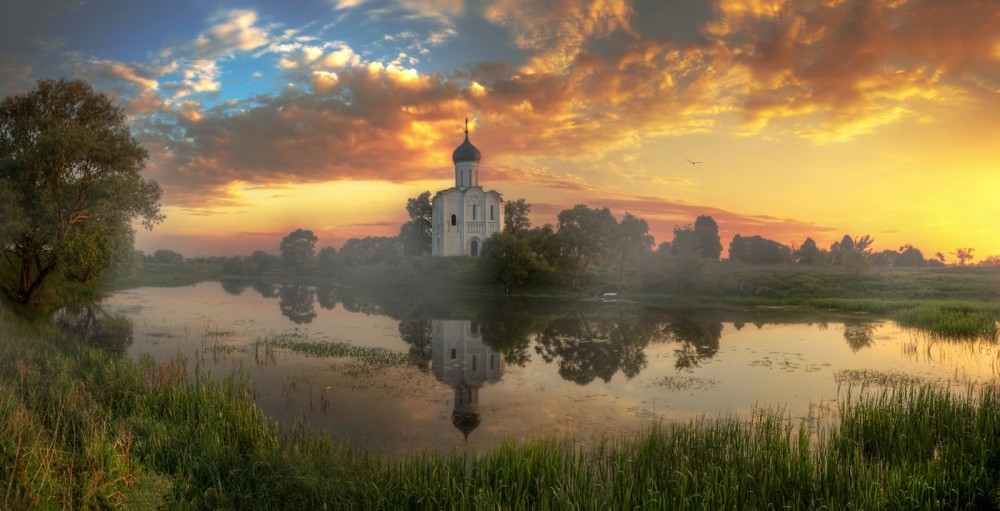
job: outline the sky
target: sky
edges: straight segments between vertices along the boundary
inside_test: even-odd
[[[144,175],[161,183],[166,220],[149,232],[139,229],[136,247],[148,253],[167,247],[188,257],[277,252],[281,238],[297,228],[312,229],[322,246],[338,246],[351,237],[396,235],[406,217],[405,199],[455,185],[451,152],[462,142],[465,118],[469,118],[470,140],[483,152],[479,184],[530,204],[532,225],[555,223],[558,212],[580,203],[646,219],[657,243],[671,240],[674,227],[692,224],[700,214],[714,217],[725,245],[734,235],[760,235],[795,247],[811,236],[822,248],[846,235],[872,235],[879,250],[913,244],[927,256],[972,246],[977,260],[1000,253],[1000,14],[996,0],[494,0],[336,0],[268,1],[6,0],[0,22],[0,96],[27,92],[39,78],[82,78],[123,106],[134,134],[150,153]]]

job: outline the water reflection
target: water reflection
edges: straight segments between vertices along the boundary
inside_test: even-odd
[[[502,300],[397,294],[384,300],[353,288],[275,284],[248,281],[223,285],[213,282],[185,288],[149,288],[119,292],[98,308],[65,310],[57,321],[87,341],[139,358],[147,354],[162,362],[196,353],[201,369],[217,377],[239,369],[254,381],[258,406],[284,425],[300,420],[351,442],[395,452],[411,449],[489,449],[511,436],[567,435],[579,438],[622,432],[648,420],[670,420],[716,413],[747,413],[757,404],[786,406],[790,413],[805,413],[810,405],[837,399],[839,375],[861,374],[870,382],[901,373],[918,380],[995,379],[1000,369],[1000,345],[994,342],[939,342],[893,323],[866,316],[789,308],[748,308],[744,310],[681,310],[621,303],[584,303],[548,300]],[[131,328],[113,318],[124,313],[134,321],[134,344]],[[326,348],[349,344],[348,354]],[[261,338],[287,342],[260,346]]]
[[[689,370],[700,365],[718,353],[723,329],[723,322],[711,313],[706,312],[699,314],[675,314],[662,325],[662,333],[669,339],[681,345],[675,350],[676,357],[675,368]]]
[[[465,320],[443,320],[435,319],[430,321],[432,336],[432,366],[436,378],[454,389],[454,406],[452,414],[452,424],[468,439],[470,433],[481,424],[479,391],[485,383],[498,382],[503,374],[504,362],[503,356],[493,351],[484,343],[479,323],[475,321]]]
[[[234,296],[239,296],[248,288],[249,284],[246,280],[238,279],[222,279],[220,283],[224,291],[228,294]]]
[[[429,370],[433,354],[432,347],[433,342],[431,320],[427,319],[404,319],[399,322],[398,328],[401,339],[410,346],[408,352],[415,365],[425,372]]]
[[[282,314],[296,324],[307,324],[313,321],[317,315],[314,308],[315,296],[315,289],[311,286],[300,284],[287,284],[281,286],[279,292],[279,306]]]
[[[337,301],[336,287],[332,285],[322,285],[317,287],[316,294],[317,301],[320,306],[321,307],[326,310],[331,310],[335,309]]]
[[[82,303],[59,311],[54,318],[54,324],[74,338],[79,339],[88,344],[118,355],[125,354],[133,342],[133,324],[130,318],[121,314],[111,315],[94,302]]]
[[[639,374],[646,364],[644,349],[650,342],[655,331],[655,324],[644,321],[642,317],[627,317],[621,310],[616,316],[589,319],[578,309],[571,314],[551,320],[536,337],[535,351],[548,363],[558,359],[559,373],[563,378],[585,386],[598,378],[607,383],[620,369],[626,379],[630,379]]]
[[[873,342],[873,335],[877,327],[877,323],[869,321],[845,320],[844,325],[844,338],[850,348],[853,352],[857,352],[862,349],[872,346]]]

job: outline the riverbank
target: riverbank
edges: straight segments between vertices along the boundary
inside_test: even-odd
[[[760,410],[751,418],[707,418],[680,424],[662,424],[628,438],[611,438],[593,448],[583,448],[569,439],[515,440],[475,458],[434,453],[413,453],[397,463],[338,443],[298,426],[286,435],[254,406],[254,385],[236,373],[219,382],[189,374],[182,358],[158,365],[149,360],[137,363],[87,346],[45,322],[30,323],[0,307],[0,507],[8,509],[126,508],[131,509],[187,508],[274,509],[368,508],[377,509],[422,508],[686,508],[779,507],[804,508],[996,507],[1000,499],[1000,386],[968,390],[897,383],[861,397],[844,395],[839,407],[803,420],[787,418],[779,411]],[[821,421],[823,413],[841,416],[838,425]]]

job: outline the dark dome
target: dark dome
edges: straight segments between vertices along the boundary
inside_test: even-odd
[[[466,162],[480,162],[481,158],[481,151],[471,143],[468,138],[468,132],[466,135],[464,142],[453,152],[453,163]]]
[[[452,416],[452,424],[462,433],[467,441],[469,434],[479,426],[481,422],[478,413],[470,412],[463,412],[455,410]]]

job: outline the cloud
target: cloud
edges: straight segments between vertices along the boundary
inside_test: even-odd
[[[543,2],[531,0],[501,0],[491,3],[485,12],[486,18],[493,22],[507,26],[512,30],[516,46],[535,52],[524,68],[525,72],[559,73],[565,70],[576,58],[591,38],[611,36],[616,31],[629,29],[628,20],[632,13],[630,3],[623,0],[598,0],[592,1],[562,0]]]
[[[238,52],[247,52],[263,47],[271,41],[267,28],[257,26],[258,16],[254,10],[236,9],[220,12],[210,19],[213,25],[194,39],[185,43],[163,49],[160,53],[161,57],[168,60],[188,59],[197,60],[212,60]]]
[[[411,182],[448,176],[449,154],[460,139],[462,118],[474,119],[473,140],[484,152],[484,165],[498,181],[593,193],[593,177],[628,173],[624,157],[667,136],[730,131],[805,138],[821,142],[850,139],[913,118],[921,103],[968,101],[970,88],[995,91],[1000,63],[997,37],[989,29],[998,18],[988,3],[974,0],[942,13],[931,0],[911,0],[885,4],[862,0],[830,2],[719,1],[715,18],[680,38],[636,22],[651,16],[647,3],[503,0],[486,6],[482,14],[491,22],[508,29],[525,60],[472,64],[431,74],[421,69],[418,47],[468,35],[461,24],[435,24],[443,40],[403,32],[390,39],[408,49],[377,57],[367,48],[261,25],[255,11],[235,10],[218,14],[195,40],[165,48],[162,60],[146,65],[94,61],[94,68],[135,90],[128,103],[142,137],[151,154],[150,169],[167,189],[169,200],[185,204],[229,204],[241,201],[238,183],[270,185],[358,179]],[[279,91],[217,104],[225,56],[240,52],[270,59],[290,85]],[[453,21],[467,14],[464,1],[405,2],[395,7],[411,15]],[[361,2],[337,2],[338,9],[369,7]],[[995,92],[979,94],[988,101],[997,101]],[[735,129],[730,120],[743,120]]]
[[[742,107],[748,127],[756,132],[770,125],[806,138],[844,140],[911,117],[914,101],[953,101],[952,89],[958,83],[972,83],[972,69],[990,68],[1000,77],[1000,66],[990,60],[990,52],[998,39],[995,28],[1000,20],[994,2],[975,0],[958,5],[938,0],[916,0],[887,3],[870,0],[846,0],[838,2],[742,2],[733,0],[720,3],[721,20],[709,28],[734,56],[734,62],[746,70],[746,95]]]

